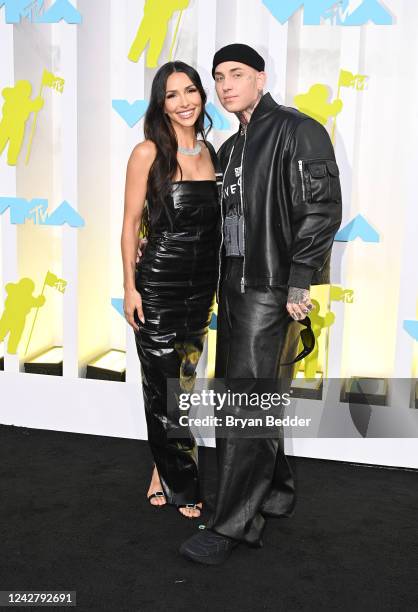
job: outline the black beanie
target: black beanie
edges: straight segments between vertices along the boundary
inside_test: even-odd
[[[264,60],[255,49],[245,44],[236,43],[225,46],[216,52],[213,59],[212,76],[214,77],[216,67],[221,63],[227,61],[236,61],[250,66],[259,71],[263,71],[265,67],[265,62]]]

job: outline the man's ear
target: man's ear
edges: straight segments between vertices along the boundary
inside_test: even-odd
[[[257,78],[256,76],[257,82],[257,86],[258,90],[262,90],[264,89],[267,78],[267,76],[265,72],[263,71],[261,71],[257,73]]]

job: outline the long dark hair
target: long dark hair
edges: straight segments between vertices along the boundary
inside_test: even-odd
[[[152,83],[150,100],[144,121],[144,132],[145,138],[155,143],[157,150],[157,155],[150,169],[148,179],[147,194],[151,197],[153,204],[152,211],[147,206],[144,211],[142,233],[147,235],[149,227],[149,222],[155,221],[159,216],[164,208],[166,198],[171,189],[171,182],[179,168],[181,178],[182,172],[177,160],[178,141],[170,120],[164,111],[167,80],[170,75],[177,72],[185,73],[196,87],[200,93],[202,104],[201,112],[195,124],[195,130],[196,136],[201,135],[204,141],[213,124],[211,119],[205,109],[207,97],[198,73],[192,66],[180,61],[173,61],[162,65],[155,75]],[[204,124],[206,116],[210,126],[205,130]]]

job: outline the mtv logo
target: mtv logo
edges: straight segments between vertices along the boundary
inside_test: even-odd
[[[57,23],[62,20],[70,24],[77,24],[81,23],[82,17],[78,10],[71,4],[69,0],[57,0],[44,12],[44,0],[0,0],[0,10],[4,5],[5,11],[6,23],[15,24],[20,22],[21,18],[25,18],[34,23]]]
[[[47,210],[48,206],[47,200],[37,200],[35,199],[30,202],[29,206],[31,206],[34,202],[34,206],[30,208],[28,207],[26,209],[25,215],[22,222],[24,223],[26,219],[32,219],[35,224],[42,224],[46,223],[48,216]]]
[[[33,1],[28,3],[28,0],[0,0],[0,9],[5,5],[5,11],[6,23],[19,23],[21,17],[27,17],[30,10],[30,5],[33,5]]]
[[[59,291],[64,292],[65,288],[66,288],[67,284],[65,281],[61,280],[59,280],[55,285],[55,286]]]
[[[370,21],[377,25],[393,25],[393,20],[392,16],[384,7],[381,0],[263,0],[263,3],[276,19],[283,24],[288,21],[293,14],[302,7],[303,9],[303,25],[321,25],[325,20],[329,20],[333,25],[352,26],[364,25]]]
[[[82,227],[86,224],[83,219],[75,209],[73,209],[67,201],[63,201],[50,215],[48,212],[48,200],[37,198],[31,200],[27,200],[23,198],[9,197],[0,197],[0,215],[4,213],[7,209],[10,209],[10,223],[20,225],[25,224],[25,220],[31,220],[35,225],[44,226],[55,226],[66,225],[77,228]]]

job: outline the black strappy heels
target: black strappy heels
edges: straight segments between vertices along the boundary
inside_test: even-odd
[[[179,514],[181,514],[187,518],[191,518],[193,519],[200,518],[202,510],[203,509],[198,506],[198,503],[192,504],[194,503],[190,503],[186,504],[176,505],[177,510],[181,513]],[[200,515],[196,516],[189,516],[185,515],[181,512],[180,512],[180,508],[199,510]]]
[[[167,504],[152,504],[151,501],[154,498],[163,497],[165,500],[165,495],[163,491],[159,490],[160,491],[157,491],[148,496],[147,498],[151,505],[155,507],[158,507],[166,505]]]

